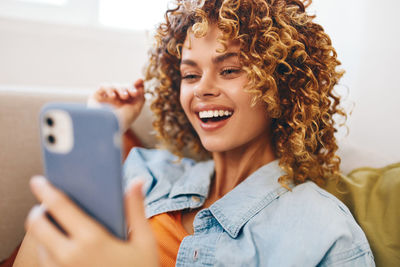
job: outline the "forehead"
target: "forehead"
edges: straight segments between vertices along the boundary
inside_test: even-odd
[[[223,54],[227,52],[237,52],[240,50],[240,46],[239,41],[228,40],[225,42],[227,47],[225,51],[220,39],[222,36],[222,32],[214,25],[210,25],[207,32],[204,36],[200,37],[196,37],[192,31],[188,33],[182,47],[182,58],[194,56],[197,54],[200,56],[202,55],[206,56],[208,54]]]

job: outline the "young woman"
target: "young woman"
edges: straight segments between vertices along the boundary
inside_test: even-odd
[[[374,266],[373,257],[365,236],[346,207],[334,197],[319,187],[327,178],[337,176],[340,160],[335,154],[337,148],[333,115],[345,115],[338,106],[341,99],[333,94],[333,88],[343,74],[335,68],[340,64],[329,38],[305,11],[304,3],[299,0],[269,0],[213,1],[178,1],[177,7],[166,12],[166,22],[159,27],[156,36],[157,43],[151,54],[145,79],[155,84],[153,91],[155,98],[152,106],[155,116],[154,126],[168,150],[133,149],[125,163],[125,180],[130,184],[126,199],[127,216],[131,231],[129,241],[123,242],[113,237],[75,206],[66,196],[40,177],[33,178],[31,184],[34,194],[67,231],[68,236],[63,235],[46,218],[40,208],[34,209],[27,220],[27,234],[15,266],[158,266],[355,266]],[[111,88],[98,90],[91,100],[114,104],[126,128],[139,114],[144,102],[144,81],[138,80],[132,90]],[[145,190],[144,208],[140,190]]]

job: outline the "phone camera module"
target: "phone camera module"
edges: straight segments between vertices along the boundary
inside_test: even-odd
[[[45,118],[45,120],[46,124],[50,127],[54,126],[54,120],[50,117],[49,117]]]
[[[48,135],[47,138],[48,143],[52,144],[53,146],[56,142],[56,138],[52,135]]]

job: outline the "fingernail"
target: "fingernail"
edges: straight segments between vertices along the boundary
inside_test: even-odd
[[[128,91],[126,89],[123,93],[124,95],[128,95]]]
[[[38,217],[43,215],[45,212],[45,208],[41,205],[35,205],[30,211],[28,215],[27,220],[30,221]]]
[[[137,89],[132,87],[133,88],[128,89],[133,93],[136,93],[137,91]]]
[[[137,181],[134,179],[131,180],[126,184],[124,192],[125,194],[130,191],[130,190],[134,185],[134,183],[135,185]]]
[[[31,179],[30,183],[32,184],[30,185],[36,188],[39,188],[46,184],[47,182],[46,178],[42,176],[38,175],[37,176],[33,176]]]
[[[125,193],[129,192],[133,186],[135,186],[137,184],[142,184],[142,195],[145,196],[146,194],[146,193],[145,189],[143,185],[145,184],[145,181],[143,177],[135,177],[135,178],[128,182],[128,183],[125,189]]]

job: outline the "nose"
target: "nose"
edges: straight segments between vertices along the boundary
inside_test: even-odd
[[[213,77],[209,74],[203,74],[200,80],[196,86],[193,89],[194,96],[200,98],[214,97],[220,95],[220,90]]]

